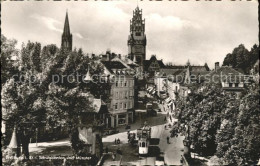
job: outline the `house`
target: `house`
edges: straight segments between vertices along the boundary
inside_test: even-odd
[[[95,110],[92,112],[88,112],[90,111],[84,112],[84,110],[81,114],[80,119],[80,123],[77,128],[78,128],[79,138],[81,140],[84,142],[89,156],[95,156],[99,158],[101,157],[102,153],[103,146],[102,141],[102,137],[103,133],[102,132],[104,128],[108,126],[108,122],[109,114],[107,106],[105,102],[100,99],[94,98],[94,96],[88,93],[83,94],[89,98],[91,103],[92,103],[92,108]],[[88,123],[91,122],[93,123]]]
[[[239,92],[243,91],[245,86],[246,86],[246,81],[248,78],[244,75],[236,70],[229,66],[219,66],[219,62],[216,62],[215,65],[215,70],[211,71],[207,76],[206,81],[206,83],[215,84],[221,84],[222,88],[227,92]]]
[[[150,76],[154,76],[154,75],[157,71],[158,73],[160,69],[165,67],[165,66],[162,60],[157,60],[156,55],[152,55],[150,59],[151,60],[146,60],[142,63],[144,63],[144,72],[146,72],[150,74]]]
[[[167,93],[167,94],[170,98],[175,100],[177,93],[180,97],[184,97],[188,95],[191,91],[191,87],[192,83],[193,85],[204,82],[206,78],[204,78],[206,74],[210,73],[208,66],[206,64],[202,66],[197,65],[192,65],[191,66],[189,62],[184,66],[178,66],[172,65],[164,66],[166,67],[160,69],[158,73],[156,73],[155,82],[157,89],[160,93],[164,93],[162,88],[166,85]],[[161,78],[166,80],[166,84],[162,84]]]
[[[135,76],[134,78],[135,71],[130,67],[123,63],[119,60],[113,59],[115,60],[105,61],[101,61],[101,63],[104,67],[104,74],[109,77],[109,81],[111,85],[110,94],[110,99],[108,104],[107,102],[108,109],[111,116],[109,117],[108,122],[108,127],[118,127],[116,126],[132,123],[134,119],[134,107],[135,101],[134,103],[135,97]]]

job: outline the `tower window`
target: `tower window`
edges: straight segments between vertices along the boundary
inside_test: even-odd
[[[136,36],[141,36],[141,32],[136,32]]]

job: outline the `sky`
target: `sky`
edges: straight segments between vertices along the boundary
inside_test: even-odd
[[[136,0],[114,1],[65,1],[59,2],[45,1],[41,2],[33,1],[6,1],[2,2],[1,18],[2,34],[9,38],[18,40],[17,48],[21,48],[21,44],[28,41],[39,42],[43,45],[52,44],[56,44],[59,48],[61,44],[61,36],[63,29],[65,18],[66,10],[68,10],[70,29],[73,36],[73,48],[82,48],[85,53],[92,53],[99,54],[104,53],[108,49],[118,54],[127,55],[128,51],[127,41],[130,29],[130,20],[133,16],[133,11],[138,5],[143,11],[143,18],[145,18],[145,31],[147,39],[146,54],[148,60],[152,55],[156,55],[157,59],[163,59],[164,63],[170,62],[177,65],[183,65],[189,60],[192,65],[203,65],[208,62],[209,67],[213,68],[215,62],[222,64],[224,57],[240,44],[244,44],[246,48],[250,50],[253,45],[258,42],[258,4],[257,0],[247,1],[198,1],[193,0],[187,1],[150,1],[146,0],[137,2]]]

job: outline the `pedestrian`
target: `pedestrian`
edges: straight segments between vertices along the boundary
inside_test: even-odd
[[[105,152],[108,153],[108,147],[106,145]]]
[[[168,125],[163,126],[165,127],[165,131],[167,127],[167,126]]]
[[[112,156],[113,161],[114,161],[116,157],[116,153],[114,152],[113,151]]]
[[[117,154],[122,155],[122,150],[121,152],[120,148],[117,148]]]
[[[116,137],[114,143],[117,144],[117,140]]]
[[[120,139],[118,137],[117,142],[117,144],[120,144]]]
[[[169,136],[167,136],[167,143],[170,144],[169,140]]]

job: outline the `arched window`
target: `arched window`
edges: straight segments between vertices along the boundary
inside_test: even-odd
[[[145,147],[145,142],[142,142],[142,147]]]

